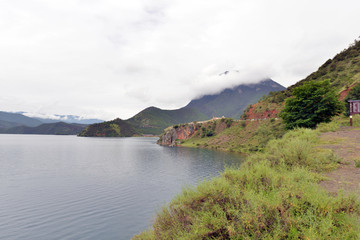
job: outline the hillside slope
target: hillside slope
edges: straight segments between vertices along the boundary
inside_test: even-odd
[[[193,121],[199,121],[207,119],[208,117],[198,111],[191,108],[184,108],[173,110],[164,110],[154,107],[150,107],[137,114],[133,117],[125,121],[144,134],[161,134],[166,127],[176,124],[185,123]]]
[[[4,129],[0,130],[0,133],[13,134],[35,134],[56,135],[76,135],[82,131],[85,127],[85,125],[75,124],[70,124],[62,122],[56,122],[58,123],[54,123],[42,124],[40,125],[35,127],[23,126],[19,126],[7,129]]]
[[[21,114],[15,113],[6,112],[0,111],[0,127],[5,127],[3,128],[18,126],[22,126],[20,125],[32,127],[38,126],[42,124],[42,122],[36,119],[25,116]]]
[[[285,90],[285,88],[279,84],[270,79],[268,79],[256,84],[240,85],[232,89],[228,88],[222,91],[221,93],[213,95],[206,95],[198,99],[192,101],[184,108],[193,108],[206,115],[209,119],[213,117],[221,117],[221,116],[239,119],[248,105],[255,103],[262,97],[270,92],[275,92]]]
[[[102,123],[93,124],[86,127],[83,131],[78,134],[78,136],[85,137],[130,137],[139,134],[137,130],[136,130],[129,124],[125,121],[120,119],[116,119],[111,121],[107,121]]]

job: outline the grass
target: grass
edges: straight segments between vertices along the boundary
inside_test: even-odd
[[[229,128],[225,121],[223,122],[219,121],[217,122],[214,136],[207,137],[203,137],[203,132],[199,132],[189,139],[185,140],[182,146],[189,147],[203,147],[226,151],[244,153],[249,153],[257,151],[261,151],[265,148],[266,144],[269,140],[281,137],[285,132],[285,130],[281,120],[267,119],[268,120],[256,121],[247,121],[243,120],[233,121]],[[206,123],[203,127],[207,129],[210,123]]]
[[[333,119],[333,122],[337,123],[339,126],[343,126],[346,127],[350,126],[350,121],[349,117],[344,116],[342,115],[343,116],[338,116]],[[353,128],[360,127],[360,114],[358,114],[353,116]]]
[[[356,168],[360,168],[360,158],[356,158],[358,159],[354,159],[355,166]]]
[[[317,125],[316,130],[321,133],[330,132],[335,132],[341,128],[339,127],[349,127],[350,125],[350,121],[349,117],[343,116],[345,115],[341,115],[333,118],[331,122],[327,123],[321,123]],[[353,125],[354,129],[356,129],[360,127],[360,114],[358,114],[353,116]]]
[[[358,221],[360,206],[358,200],[353,196],[344,196],[340,194],[336,197],[332,197],[318,187],[318,181],[322,179],[321,173],[337,167],[337,160],[331,151],[319,151],[315,146],[318,140],[318,131],[306,129],[297,129],[287,133],[280,139],[270,141],[262,152],[251,155],[239,169],[227,169],[220,177],[202,182],[196,187],[188,187],[159,212],[151,229],[134,237],[134,239],[360,239],[360,231]]]
[[[316,126],[316,130],[321,133],[328,132],[335,132],[340,129],[340,124],[337,122],[333,121],[329,123],[321,123]]]

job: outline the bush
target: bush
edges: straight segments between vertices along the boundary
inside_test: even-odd
[[[226,118],[225,121],[227,128],[231,127],[232,123],[233,123],[233,119],[229,118]]]
[[[338,99],[334,90],[330,86],[330,81],[310,81],[298,87],[293,90],[294,97],[286,99],[285,107],[280,115],[283,119],[287,129],[293,129],[297,127],[315,128],[318,123],[325,122],[330,122],[331,118],[332,117],[342,112],[343,108],[343,104]]]
[[[209,137],[214,135],[214,132],[212,130],[208,130],[206,133],[206,136]]]

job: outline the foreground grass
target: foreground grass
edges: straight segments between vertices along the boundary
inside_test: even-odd
[[[313,147],[318,140],[318,131],[303,129],[287,132],[281,139],[270,141],[262,153],[252,154],[240,169],[228,169],[219,177],[209,181],[205,181],[196,187],[188,187],[169,204],[159,212],[151,229],[133,238],[136,239],[360,239],[360,234],[357,217],[358,218],[360,211],[359,203],[354,196],[344,196],[340,194],[336,197],[331,197],[319,188],[317,182],[322,178],[320,173],[335,168],[338,160],[330,151],[321,151]]]

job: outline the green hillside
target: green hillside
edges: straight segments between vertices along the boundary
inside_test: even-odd
[[[205,120],[209,118],[205,115],[191,108],[183,108],[175,110],[164,110],[154,107],[150,107],[137,114],[133,117],[125,121],[138,130],[143,134],[155,134],[153,135],[161,134],[166,127],[176,124],[185,123],[195,121]]]
[[[313,81],[311,80],[320,81],[329,79],[332,86],[338,90],[339,92],[345,90],[349,87],[356,83],[360,82],[360,42],[356,40],[350,47],[344,50],[338,54],[332,59],[327,60],[317,71],[311,74],[303,80],[288,88],[288,92],[292,90],[293,88],[303,84],[308,81]]]
[[[128,137],[133,136],[139,134],[137,130],[136,130],[129,124],[125,121],[118,118],[114,120],[101,123],[93,124],[86,127],[78,136],[87,137]]]

